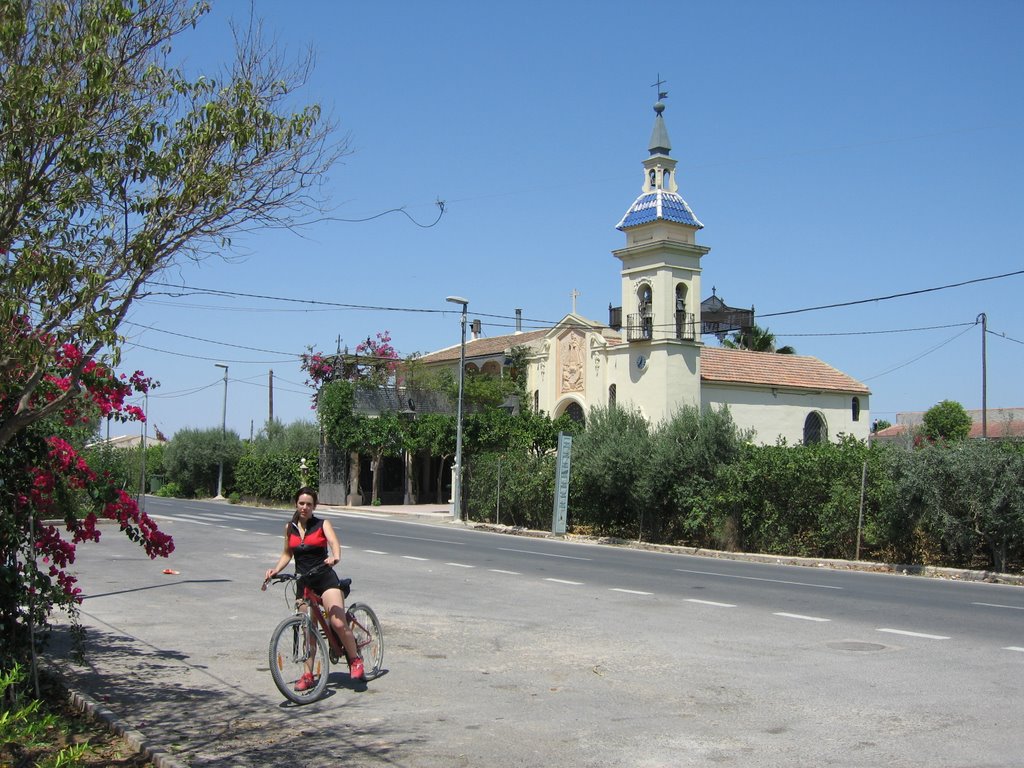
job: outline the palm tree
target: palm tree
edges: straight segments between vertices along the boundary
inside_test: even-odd
[[[762,328],[755,324],[751,328],[743,329],[732,334],[731,338],[722,339],[722,343],[724,347],[732,349],[744,349],[761,352],[773,352],[779,354],[796,354],[795,348],[788,345],[776,348],[776,336],[766,328]]]

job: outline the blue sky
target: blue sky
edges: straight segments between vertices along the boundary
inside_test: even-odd
[[[1024,60],[1020,43],[1024,5],[1016,0],[965,2],[679,2],[643,6],[622,2],[392,2],[388,4],[255,0],[252,5],[281,45],[294,52],[313,45],[318,67],[304,96],[323,103],[349,137],[352,151],[330,176],[336,217],[359,220],[397,207],[406,210],[361,223],[325,222],[298,234],[268,231],[237,240],[232,258],[185,266],[166,275],[180,284],[275,297],[424,311],[345,309],[259,298],[150,297],[133,308],[122,369],[143,369],[162,383],[149,397],[150,421],[168,435],[183,427],[220,426],[223,389],[221,363],[230,365],[227,425],[246,437],[268,417],[268,370],[275,370],[274,415],[286,422],[313,416],[296,358],[309,345],[329,351],[387,329],[401,354],[429,351],[459,342],[458,309],[443,300],[453,293],[470,299],[470,312],[557,321],[571,309],[570,291],[579,290],[578,313],[606,323],[608,303],[619,304],[619,263],[610,253],[625,242],[614,226],[639,193],[659,74],[667,83],[666,118],[682,195],[705,225],[697,241],[713,249],[703,262],[703,299],[713,290],[731,306],[755,306],[759,322],[800,353],[818,357],[870,386],[872,417],[895,421],[896,412],[922,410],[947,397],[978,409],[982,398],[980,312],[988,317],[988,408],[1024,406],[1024,275],[842,308],[787,314],[776,313],[915,291],[1024,270],[1019,230],[1024,192]],[[224,2],[175,50],[195,69],[204,69],[229,42],[227,20],[248,15],[249,2]],[[503,335],[514,321],[487,317],[484,335]],[[439,224],[422,228],[437,218],[436,199],[447,204]]]

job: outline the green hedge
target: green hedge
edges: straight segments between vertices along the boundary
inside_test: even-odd
[[[847,437],[836,443],[810,446],[754,446],[735,428],[727,411],[708,414],[686,409],[669,422],[650,429],[636,412],[594,409],[588,417],[586,430],[574,439],[568,522],[571,531],[672,544],[783,555],[851,559],[856,555],[862,475],[866,475],[860,558],[888,562],[1017,571],[1024,567],[1024,445],[1015,442],[969,441],[929,444],[913,450],[891,445],[872,445]],[[501,522],[550,529],[554,487],[554,456],[530,457],[520,451],[467,457],[466,502],[471,519],[494,521],[498,502],[498,460],[501,465],[500,496]]]
[[[317,487],[319,476],[319,457],[317,451],[310,451],[304,454],[294,453],[256,453],[248,450],[239,460],[234,471],[234,490],[244,498],[252,499],[258,502],[290,502],[297,489],[305,483]],[[301,459],[306,459],[307,470],[305,478],[300,473]]]

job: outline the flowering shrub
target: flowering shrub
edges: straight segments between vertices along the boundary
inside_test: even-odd
[[[151,558],[170,555],[174,543],[108,475],[94,471],[66,437],[72,427],[95,423],[99,416],[123,421],[144,420],[142,410],[125,402],[130,395],[146,392],[154,383],[139,371],[130,376],[117,376],[104,364],[83,357],[82,349],[71,343],[57,345],[45,336],[37,336],[34,341],[51,342],[46,372],[32,392],[28,407],[44,406],[62,397],[64,401],[52,417],[31,423],[0,448],[0,591],[0,653],[5,668],[25,655],[29,640],[29,621],[43,627],[55,605],[73,611],[82,598],[74,575],[67,570],[74,563],[77,544],[101,539],[100,518],[112,520],[129,539],[140,544]],[[8,367],[0,381],[0,420],[8,420],[27,403],[12,393],[24,390],[24,368]],[[25,341],[24,325],[20,325],[21,340]]]
[[[368,337],[357,345],[354,355],[347,350],[333,355],[316,352],[310,347],[308,353],[302,356],[302,368],[307,374],[306,384],[316,390],[314,394],[312,408],[317,408],[318,393],[322,386],[332,381],[341,380],[380,386],[393,378],[400,364],[400,358],[397,351],[392,344],[389,332],[386,330],[375,334],[375,338]]]

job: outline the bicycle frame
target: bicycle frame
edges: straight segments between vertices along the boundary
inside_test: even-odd
[[[301,613],[308,609],[311,614],[311,620],[321,630],[328,642],[333,656],[337,658],[349,659],[340,638],[331,625],[329,619],[325,614],[321,597],[307,587],[304,587],[302,597],[295,597],[296,612]],[[349,627],[355,627],[361,630],[368,638],[372,635],[370,628],[363,625],[353,614],[350,608],[346,605],[345,620]],[[372,639],[360,643],[358,636],[354,637],[359,653]]]
[[[296,613],[310,612],[312,621],[323,633],[327,640],[332,652],[335,657],[348,659],[348,655],[324,611],[322,599],[306,586],[302,598],[296,598]],[[354,619],[346,608],[345,621],[350,625],[354,623]]]

